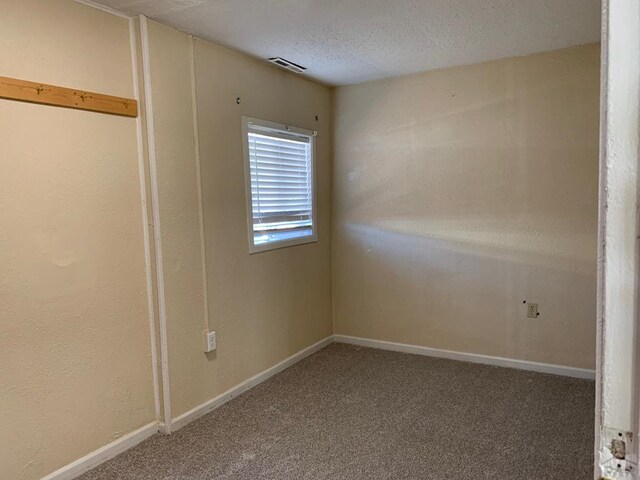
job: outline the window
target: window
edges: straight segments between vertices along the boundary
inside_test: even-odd
[[[243,117],[243,131],[245,155],[245,169],[250,253],[254,253],[284,247],[317,241],[315,210],[314,153],[315,133],[307,130],[255,119]]]

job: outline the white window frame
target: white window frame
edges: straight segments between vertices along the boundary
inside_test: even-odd
[[[318,242],[317,193],[316,170],[316,144],[315,139],[317,132],[301,128],[246,116],[242,116],[242,123],[243,151],[244,159],[246,211],[249,254],[264,252],[299,245]],[[312,235],[290,239],[270,242],[255,246],[254,237],[253,211],[252,204],[250,159],[248,135],[250,126],[255,128],[275,131],[293,137],[304,137],[309,139],[311,155],[312,213]]]

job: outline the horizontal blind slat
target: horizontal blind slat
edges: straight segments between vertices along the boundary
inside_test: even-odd
[[[284,187],[292,187],[309,190],[310,186],[309,182],[305,180],[301,181],[296,177],[292,176],[284,176],[268,175],[262,174],[260,179],[252,183],[252,188],[259,189],[262,194],[264,187],[271,186],[275,188],[280,184]]]
[[[257,142],[253,141],[249,147],[257,153],[283,153],[295,155],[305,155],[309,145],[277,145],[266,143]]]
[[[298,139],[288,138],[284,138],[278,135],[271,135],[261,134],[249,132],[249,139],[258,144],[263,144],[272,145],[280,147],[299,148],[309,144],[308,138],[300,137]]]
[[[303,169],[306,171],[308,168],[306,160],[294,161],[289,159],[273,158],[266,158],[252,156],[250,163],[251,166],[271,167],[276,166],[286,168],[290,168]]]
[[[307,169],[306,161],[297,162],[277,160],[278,159],[270,160],[265,160],[259,159],[256,161],[251,161],[250,166],[271,167],[299,168]]]
[[[288,195],[261,195],[260,202],[284,202],[286,201],[291,202],[295,202],[299,204],[303,204],[307,202],[306,201],[307,196],[303,195],[294,196]],[[252,202],[257,204],[258,200],[257,199]]]
[[[275,186],[271,184],[268,185],[262,184],[260,186],[259,193],[262,195],[309,195],[310,185],[301,185],[297,186],[294,184],[289,184],[281,186]],[[258,195],[258,188],[257,184],[251,186],[251,190],[254,194]]]
[[[311,220],[311,214],[301,215],[291,215],[284,212],[276,215],[269,216],[268,218],[262,217],[254,217],[254,222],[262,224],[263,226],[266,224],[278,224],[284,222],[294,222],[305,223]]]
[[[291,171],[280,171],[272,169],[252,169],[252,173],[260,178],[256,181],[260,181],[264,178],[268,178],[273,179],[273,178],[286,179],[294,179],[301,182],[307,182],[306,174],[298,173]]]
[[[307,206],[299,203],[291,202],[281,202],[283,203],[275,202],[260,202],[259,207],[260,209],[260,213],[271,211],[283,211],[304,212],[308,210]],[[254,205],[258,206],[256,202]]]
[[[273,165],[258,164],[256,165],[252,165],[251,168],[253,170],[257,170],[257,173],[263,172],[267,173],[272,172],[284,172],[292,174],[302,178],[306,178],[307,174],[306,168],[302,167],[281,166]]]

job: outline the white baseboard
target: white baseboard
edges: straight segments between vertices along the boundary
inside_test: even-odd
[[[145,426],[122,437],[67,465],[42,478],[41,480],[71,480],[136,445],[145,440],[159,431],[159,427],[158,422],[153,422]]]
[[[534,362],[477,354],[445,350],[420,346],[349,336],[336,334],[333,338],[335,342],[419,355],[490,365],[545,373],[569,377],[593,380],[595,379],[595,371],[593,370],[557,365]]]
[[[278,373],[307,357],[335,341],[332,335],[320,341],[287,358],[275,365],[262,372],[257,374],[218,396],[184,413],[173,419],[172,424],[172,433],[180,428],[215,409],[219,407],[242,393],[263,382]]]

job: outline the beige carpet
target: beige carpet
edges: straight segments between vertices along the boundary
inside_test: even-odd
[[[343,345],[333,344],[170,436],[156,436],[82,476],[82,480],[133,479],[137,480],[272,479],[420,479],[581,480],[592,478],[593,458],[594,382]]]

